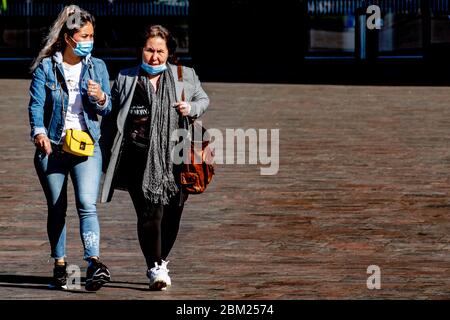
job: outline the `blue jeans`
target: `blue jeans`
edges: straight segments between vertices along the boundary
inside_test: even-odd
[[[62,152],[59,146],[52,145],[53,152],[48,156],[40,150],[36,151],[34,159],[35,168],[46,197],[48,209],[47,230],[51,248],[51,257],[57,259],[65,258],[66,236],[66,226],[65,221],[67,206],[67,187],[68,175],[70,174],[74,189],[77,210],[80,222],[80,234],[84,249],[84,259],[94,256],[99,256],[99,249],[100,231],[96,207],[100,181],[102,161],[101,151],[96,143],[93,157],[81,157]]]

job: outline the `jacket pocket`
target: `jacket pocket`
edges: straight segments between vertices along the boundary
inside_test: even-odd
[[[49,81],[45,83],[46,86],[49,90],[54,91],[59,90],[59,89],[58,85],[55,82]]]
[[[47,100],[50,96],[52,98],[53,102],[58,102],[58,99],[61,99],[61,86],[55,82],[52,82],[50,81],[45,83],[47,94]]]

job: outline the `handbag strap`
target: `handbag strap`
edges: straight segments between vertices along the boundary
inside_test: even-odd
[[[183,76],[183,72],[182,65],[177,65],[177,69],[178,81],[182,83],[183,85],[181,95],[181,101],[185,101],[185,94],[184,87]]]
[[[185,101],[185,93],[184,89],[183,72],[182,65],[178,64],[177,67],[177,72],[178,80],[181,84],[182,88],[181,97],[181,101]],[[181,207],[185,201],[184,196],[184,192],[183,188],[180,188],[179,198],[178,205]],[[184,129],[189,130],[189,122],[187,118],[187,117],[182,116],[183,125]],[[189,166],[183,163],[181,171],[188,172],[189,172]]]
[[[181,101],[186,101],[185,92],[184,80],[183,75],[183,69],[182,65],[177,65],[177,69],[178,79],[182,86],[181,97]],[[195,118],[191,118],[187,116],[182,116],[184,129],[193,131],[192,132],[192,137],[194,133],[194,125],[193,125],[196,119]]]
[[[178,80],[181,84],[182,88],[181,95],[181,101],[186,101],[185,94],[184,84],[183,73],[183,69],[182,65],[177,65],[177,72]],[[188,117],[186,116],[182,116],[183,120],[183,125],[184,129],[189,130],[190,122]]]

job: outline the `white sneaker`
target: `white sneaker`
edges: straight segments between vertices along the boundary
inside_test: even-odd
[[[147,271],[147,276],[150,280],[150,282],[149,286],[150,290],[165,290],[168,288],[167,287],[171,286],[171,280],[168,274],[169,270],[167,269],[167,265],[170,261],[164,261],[163,259],[161,265],[158,265],[156,261],[155,263],[155,267],[154,267]]]

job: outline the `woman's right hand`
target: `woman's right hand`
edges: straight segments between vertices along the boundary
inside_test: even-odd
[[[52,153],[51,143],[48,137],[44,134],[39,134],[34,137],[34,143],[37,148],[38,148],[47,155],[48,155],[51,153]]]

